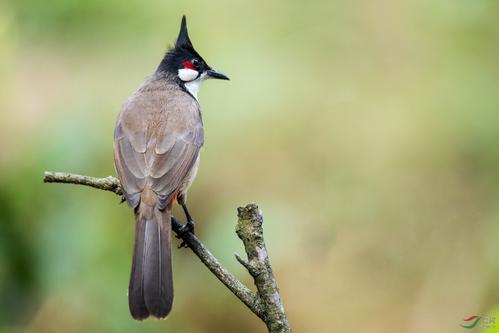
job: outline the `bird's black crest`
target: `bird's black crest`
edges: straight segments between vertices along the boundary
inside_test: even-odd
[[[186,19],[186,18],[185,14],[182,18],[180,30],[175,46],[175,48],[193,49],[193,47],[188,34]]]
[[[204,60],[197,52],[194,48],[188,34],[186,19],[185,14],[182,18],[179,35],[178,36],[175,45],[168,50],[160,64],[157,71],[171,72],[169,73],[176,73],[180,65],[184,60],[192,58],[196,58],[200,61],[205,64]]]

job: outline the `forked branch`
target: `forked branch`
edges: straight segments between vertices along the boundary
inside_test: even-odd
[[[244,207],[238,207],[238,221],[236,227],[236,233],[243,242],[247,256],[247,261],[236,255],[236,259],[245,267],[253,278],[257,289],[257,293],[252,291],[237,279],[234,275],[224,268],[218,260],[194,234],[189,232],[180,232],[182,224],[172,216],[172,229],[199,258],[204,265],[237,297],[255,314],[266,324],[269,333],[291,332],[270,263],[263,235],[263,218],[261,212],[256,204],[249,204]],[[123,192],[119,180],[111,176],[103,178],[98,178],[68,173],[56,172],[45,172],[43,181],[47,183],[65,183],[83,185],[112,192],[122,197]]]

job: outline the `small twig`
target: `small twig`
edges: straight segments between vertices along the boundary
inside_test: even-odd
[[[251,276],[258,274],[258,272],[254,266],[247,261],[242,258],[237,254],[235,254],[235,257],[238,262],[247,269]]]
[[[198,238],[190,232],[181,232],[182,224],[172,216],[172,229],[200,259],[207,268],[237,297],[254,313],[266,323],[269,333],[290,333],[291,329],[286,316],[277,285],[271,266],[263,236],[263,218],[261,212],[256,204],[250,204],[246,206],[238,208],[238,222],[236,226],[236,232],[239,238],[243,241],[248,260],[244,260],[236,253],[236,258],[248,271],[253,278],[258,291],[257,295],[239,281],[235,276],[222,266],[220,262],[215,258]],[[59,172],[45,172],[43,181],[49,183],[68,183],[88,186],[112,192],[122,197],[123,193],[119,180],[111,176],[103,178],[99,178]]]

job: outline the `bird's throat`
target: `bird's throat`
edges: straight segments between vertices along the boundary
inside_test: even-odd
[[[199,88],[202,82],[202,80],[201,79],[197,79],[189,82],[185,82],[184,85],[191,95],[197,100],[198,100],[198,94]]]

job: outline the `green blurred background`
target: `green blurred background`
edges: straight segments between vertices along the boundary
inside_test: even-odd
[[[459,332],[462,319],[474,314],[499,316],[499,2],[491,0],[423,1],[232,1],[4,0],[0,5],[0,332],[265,332],[265,327],[205,269],[189,250],[174,250],[175,304],[169,320],[136,323],[129,317],[126,293],[130,269],[133,225],[132,213],[111,193],[68,185],[41,184],[43,170],[67,171],[97,176],[114,175],[112,144],[114,121],[123,101],[154,71],[166,49],[177,37],[181,15],[187,14],[191,39],[209,64],[231,76],[230,82],[206,82],[199,95],[207,134],[200,171],[188,197],[200,237],[228,268],[251,286],[249,277],[232,256],[244,250],[234,233],[236,207],[255,200],[264,212],[267,244],[291,324],[296,332]]]

